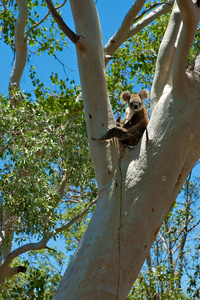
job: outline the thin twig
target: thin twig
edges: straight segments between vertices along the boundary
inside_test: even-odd
[[[25,37],[25,41],[27,40],[29,35],[32,30],[38,26],[43,22],[44,22],[45,19],[49,16],[50,12],[49,10],[48,12],[42,20],[32,26],[28,31]],[[67,1],[68,0],[64,0],[64,2],[60,5],[55,8],[56,10],[62,8],[60,7],[64,6]]]

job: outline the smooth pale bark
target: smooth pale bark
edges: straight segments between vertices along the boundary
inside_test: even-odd
[[[27,5],[26,0],[16,0],[19,9],[19,13],[15,27],[15,35],[14,33],[15,40],[15,44],[16,56],[13,68],[11,73],[9,85],[10,97],[11,100],[13,97],[14,92],[19,88],[20,84],[21,77],[25,66],[26,65],[27,51],[27,43],[25,38],[24,37],[24,33],[27,20],[28,16],[28,9]],[[17,98],[15,94],[14,97],[15,98],[12,102],[16,105]]]
[[[172,72],[174,59],[176,51],[177,43],[176,43],[180,29],[181,20],[181,16],[176,2],[175,3],[173,9],[168,26],[165,33],[162,41],[160,47],[157,59],[156,68],[153,81],[151,92],[151,110],[153,110],[155,104],[157,103],[161,96],[165,87],[172,87]]]
[[[134,35],[140,31],[146,26],[148,25],[156,19],[162,15],[168,13],[170,10],[174,2],[174,0],[171,0],[161,5],[157,8],[151,12],[146,16],[144,17],[139,21],[135,24],[130,27],[130,30],[128,38],[132,37]]]
[[[130,30],[130,28],[133,23],[135,18],[140,11],[143,7],[145,2],[145,0],[136,0],[126,15],[121,25],[114,35],[110,39],[105,47],[105,52],[112,55],[128,37]]]
[[[122,146],[115,141],[103,144],[91,141],[91,137],[100,137],[113,123],[113,117],[107,97],[103,58],[103,50],[99,23],[94,2],[89,0],[70,0],[76,27],[76,33],[82,37],[82,47],[77,47],[77,52],[85,109],[91,153],[99,188],[97,205],[91,221],[84,235],[76,252],[71,261],[55,294],[53,299],[66,299],[70,300],[85,299],[124,300],[137,276],[157,234],[160,227],[172,206],[185,179],[200,156],[200,104],[200,76],[198,72],[184,73],[184,82],[182,81],[183,71],[181,67],[179,75],[182,80],[178,81],[177,72],[171,74],[172,85],[166,85],[168,76],[167,72],[163,75],[161,96],[157,98],[148,128],[149,135],[152,140],[147,143],[145,134],[134,150]],[[157,74],[166,68],[166,63],[165,55],[171,54],[170,66],[167,66],[167,70],[171,69],[174,63],[174,48],[179,28],[180,21],[178,16],[178,27],[175,36],[172,31],[174,19],[171,20],[168,29],[168,40],[170,47],[165,42],[161,48]],[[188,33],[185,27],[183,12],[183,27],[177,51],[175,66],[179,65],[181,50],[184,44],[190,44],[198,23],[199,9],[189,0],[182,1],[193,6],[189,11],[195,10],[196,18]],[[159,94],[158,84],[154,83],[155,95]],[[185,56],[181,63],[185,64]]]
[[[174,0],[171,0],[166,3],[163,4],[144,17],[136,23],[133,25],[135,19],[137,15],[142,8],[145,2],[146,1],[140,0],[139,1],[135,1],[135,2],[129,11],[126,15],[121,25],[114,35],[112,36],[106,45],[105,44],[104,50],[106,57],[105,61],[106,65],[109,62],[110,58],[121,45],[129,38],[136,34],[153,21],[157,18],[164,14],[165,14],[170,11],[171,7],[173,4]]]

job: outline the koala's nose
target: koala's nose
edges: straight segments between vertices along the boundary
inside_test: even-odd
[[[138,109],[139,105],[138,107],[138,103],[134,103],[134,109]]]

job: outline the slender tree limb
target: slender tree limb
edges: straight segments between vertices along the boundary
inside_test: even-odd
[[[49,16],[50,12],[49,10],[48,13],[42,18],[44,19],[41,19],[38,23],[34,24],[31,28],[30,27],[27,33],[26,32],[25,40],[27,41],[29,34],[30,36],[31,31],[37,27],[42,23],[43,23],[48,16]]]
[[[180,36],[175,57],[173,69],[173,86],[180,85],[180,84],[184,86],[184,82],[186,78],[185,75],[188,55],[192,41],[193,41],[200,18],[200,10],[199,6],[193,3],[192,0],[177,0],[178,5],[181,13],[183,24],[183,25]],[[188,17],[192,15],[192,18]]]
[[[169,243],[168,250],[168,255],[170,262],[170,272],[173,276],[174,274],[174,269],[173,256],[172,247],[173,249],[172,244],[172,240],[168,224],[168,222],[169,221],[165,220],[165,226],[168,236],[169,241],[168,245]]]
[[[174,0],[167,2],[161,5],[153,11],[151,12],[150,13],[135,24],[130,27],[130,31],[128,37],[129,38],[131,37],[140,31],[145,27],[151,23],[153,21],[162,15],[168,13],[170,10],[173,4]]]
[[[161,44],[159,50],[156,64],[156,68],[150,96],[151,102],[151,111],[160,98],[163,92],[165,85],[167,84],[171,86],[172,76],[172,71],[175,54],[176,49],[175,46],[181,22],[181,15],[176,2],[175,2],[171,16]]]
[[[1,214],[0,226],[1,238],[2,239],[1,243],[0,262],[0,266],[2,262],[7,256],[8,256],[11,250],[15,224],[16,218],[15,216],[12,216],[11,212],[6,210],[5,206],[4,208],[4,210]],[[0,274],[1,276],[1,271]]]
[[[56,229],[55,232],[55,233],[59,233],[63,231],[68,229],[71,226],[78,220],[80,219],[86,214],[90,207],[96,203],[96,199],[92,201],[87,205],[87,206],[83,212],[82,212],[78,215],[73,218],[70,222],[65,225],[61,227]]]
[[[163,237],[159,234],[158,235],[158,236],[162,241],[165,248],[168,253],[169,253],[169,252],[165,238]]]
[[[61,199],[63,198],[61,197],[63,197],[67,182],[68,177],[67,174],[64,174],[61,184],[59,191]]]
[[[147,264],[150,274],[154,273],[153,272],[152,264],[151,255],[149,251],[149,255],[147,257]]]
[[[77,43],[80,37],[73,32],[66,24],[62,18],[58,13],[51,0],[45,0],[49,9],[50,12],[60,28],[68,37],[75,45]]]
[[[15,93],[19,87],[20,83],[20,81],[24,68],[26,64],[27,50],[27,46],[26,42],[24,38],[24,33],[27,20],[28,16],[28,9],[27,5],[26,0],[16,0],[18,6],[19,12],[19,13],[15,27],[15,35],[14,33],[15,40],[15,44],[16,56],[14,66],[11,73],[9,85],[10,97],[11,100],[13,97],[13,92],[15,95]],[[16,100],[12,100],[13,104],[16,105]]]
[[[6,6],[3,0],[2,3],[0,6],[3,6],[4,10],[5,13],[7,10]]]
[[[188,233],[198,226],[200,223],[200,219],[197,223],[196,221],[196,224],[195,224],[191,227],[188,229]]]
[[[105,54],[106,52],[106,65],[110,59],[115,52],[121,45],[123,42],[137,33],[157,18],[162,15],[170,11],[172,5],[174,1],[175,0],[171,0],[161,5],[160,4],[156,3],[143,12],[137,17],[136,16],[138,12],[139,8],[139,6],[136,11],[135,9],[135,3],[125,17],[120,28],[118,30],[108,42],[105,46],[104,49]],[[154,7],[158,6],[159,4],[160,6],[159,7],[137,22],[136,24],[132,25],[135,22]]]
[[[0,211],[0,248],[1,248],[5,240],[5,230],[2,230],[3,226],[3,213],[4,212]]]
[[[13,274],[10,269],[5,272],[6,271],[4,270],[8,268],[8,266],[12,261],[15,258],[21,254],[22,254],[28,251],[33,250],[50,249],[47,245],[47,243],[53,235],[54,235],[68,229],[71,226],[78,220],[82,218],[88,211],[90,207],[96,203],[96,199],[92,201],[91,201],[81,213],[76,216],[69,222],[67,224],[56,229],[52,232],[48,232],[39,242],[32,243],[28,243],[16,249],[9,253],[5,259],[4,259],[0,265],[0,274]],[[12,269],[15,274],[18,273],[17,270]],[[2,281],[2,277],[0,275],[0,277]],[[10,277],[14,275],[9,276]]]
[[[184,251],[184,247],[186,242],[187,236],[189,232],[188,231],[188,226],[190,222],[191,218],[189,218],[190,209],[192,202],[192,198],[189,192],[189,183],[190,185],[189,178],[186,183],[186,212],[185,217],[184,226],[182,231],[183,235],[181,239],[179,250],[176,260],[177,263],[178,258],[180,261],[178,271],[179,276],[177,277],[179,278],[178,283],[180,288],[180,281],[183,268],[183,262],[184,254],[183,256]],[[191,174],[190,172],[190,176],[191,178]]]
[[[142,9],[145,2],[145,0],[136,0],[128,12],[123,20],[121,25],[114,35],[113,35],[105,46],[104,48],[104,52],[108,55],[113,55],[115,52],[120,46],[127,38],[130,30],[130,27],[133,23],[135,18],[140,11]]]
[[[48,13],[44,16],[45,17],[40,20],[42,21],[40,21],[31,27],[28,31],[25,37],[25,40],[27,40],[29,35],[31,31],[37,27],[42,23],[43,23],[48,16],[49,16],[50,12],[49,10]],[[56,10],[59,9],[64,6],[67,1],[68,0],[64,0],[64,2],[60,5],[55,8]]]
[[[154,8],[158,6],[161,6],[163,4],[169,4],[171,7],[171,3],[169,2],[158,2],[160,3],[155,3],[151,5],[146,9],[139,14],[134,20],[134,22],[136,22],[142,18],[143,16],[149,12]]]

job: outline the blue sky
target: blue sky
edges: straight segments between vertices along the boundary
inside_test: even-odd
[[[79,78],[77,64],[75,47],[74,44],[69,41],[67,48],[63,52],[57,53],[58,58],[66,65],[70,68],[66,68],[66,75],[64,72],[62,65],[54,58],[49,56],[45,54],[32,56],[31,61],[27,63],[26,67],[23,74],[21,81],[21,89],[26,92],[32,92],[33,90],[29,76],[29,69],[31,64],[36,68],[36,72],[40,75],[41,81],[48,85],[50,82],[49,77],[52,71],[57,72],[62,79],[65,79],[68,75],[72,80],[73,78],[78,85],[80,83]],[[108,40],[115,32],[120,25],[125,15],[128,11],[133,3],[133,0],[128,0],[124,1],[118,0],[113,1],[111,0],[99,0],[97,4],[102,30],[103,44],[105,45]],[[9,47],[9,46],[4,45],[0,39],[0,63],[1,67],[0,72],[0,93],[7,94],[10,74],[12,69],[13,64],[14,56]],[[68,1],[63,9],[63,18],[68,26],[74,31],[74,25],[71,11],[70,6]],[[40,9],[41,19],[46,13],[48,9],[42,8],[44,9]],[[28,49],[30,52],[30,47]]]
[[[51,84],[49,77],[52,71],[59,73],[59,78],[65,79],[67,77],[74,79],[77,84],[80,83],[79,79],[76,55],[75,47],[74,44],[69,41],[68,47],[61,52],[56,54],[59,59],[70,68],[66,68],[66,75],[61,64],[52,57],[45,54],[32,56],[31,61],[27,63],[21,81],[20,87],[25,92],[33,92],[34,88],[29,77],[29,69],[32,64],[36,69],[37,74],[40,76],[40,80],[47,85]],[[99,0],[97,6],[99,14],[102,30],[103,44],[105,45],[111,36],[113,35],[120,25],[125,15],[128,11],[133,3],[133,0],[120,1],[122,0]],[[14,61],[14,55],[9,46],[5,45],[1,39],[0,42],[0,93],[7,95],[8,91],[9,78],[11,73]],[[68,26],[74,31],[74,25],[70,6],[68,1],[63,9],[63,18]],[[48,243],[49,248],[56,246],[65,253],[65,243],[62,238],[58,238],[55,242],[52,238]],[[41,20],[48,10],[44,8],[39,10],[41,11]],[[64,273],[68,263],[68,258],[63,268]],[[71,256],[73,252],[67,252],[67,257]],[[30,51],[30,47],[28,47],[28,51]]]
[[[69,41],[68,47],[64,51],[57,54],[58,58],[70,68],[66,68],[66,75],[61,64],[52,57],[45,54],[32,56],[30,63],[28,61],[21,80],[21,89],[26,92],[34,92],[29,77],[29,71],[30,65],[34,65],[36,71],[40,76],[41,81],[48,85],[50,84],[49,77],[52,71],[59,73],[59,78],[65,79],[67,74],[70,79],[74,79],[77,84],[79,84],[79,78],[78,71],[75,48],[73,44]],[[130,8],[134,0],[127,0],[123,1],[119,0],[99,0],[97,6],[99,14],[102,31],[103,42],[104,46],[120,25],[125,15]],[[14,56],[9,47],[3,44],[2,40],[0,40],[0,93],[7,94],[9,79],[13,64]],[[63,11],[63,18],[69,27],[74,30],[74,26],[71,12],[68,1]],[[58,239],[56,243],[59,248],[63,250],[64,248],[64,242],[62,239]],[[41,11],[41,18],[45,15],[47,10],[43,8]],[[197,167],[194,173],[195,177],[199,175],[199,167]],[[52,239],[48,244],[49,247],[53,247],[55,243]],[[64,270],[67,269],[65,265]]]

